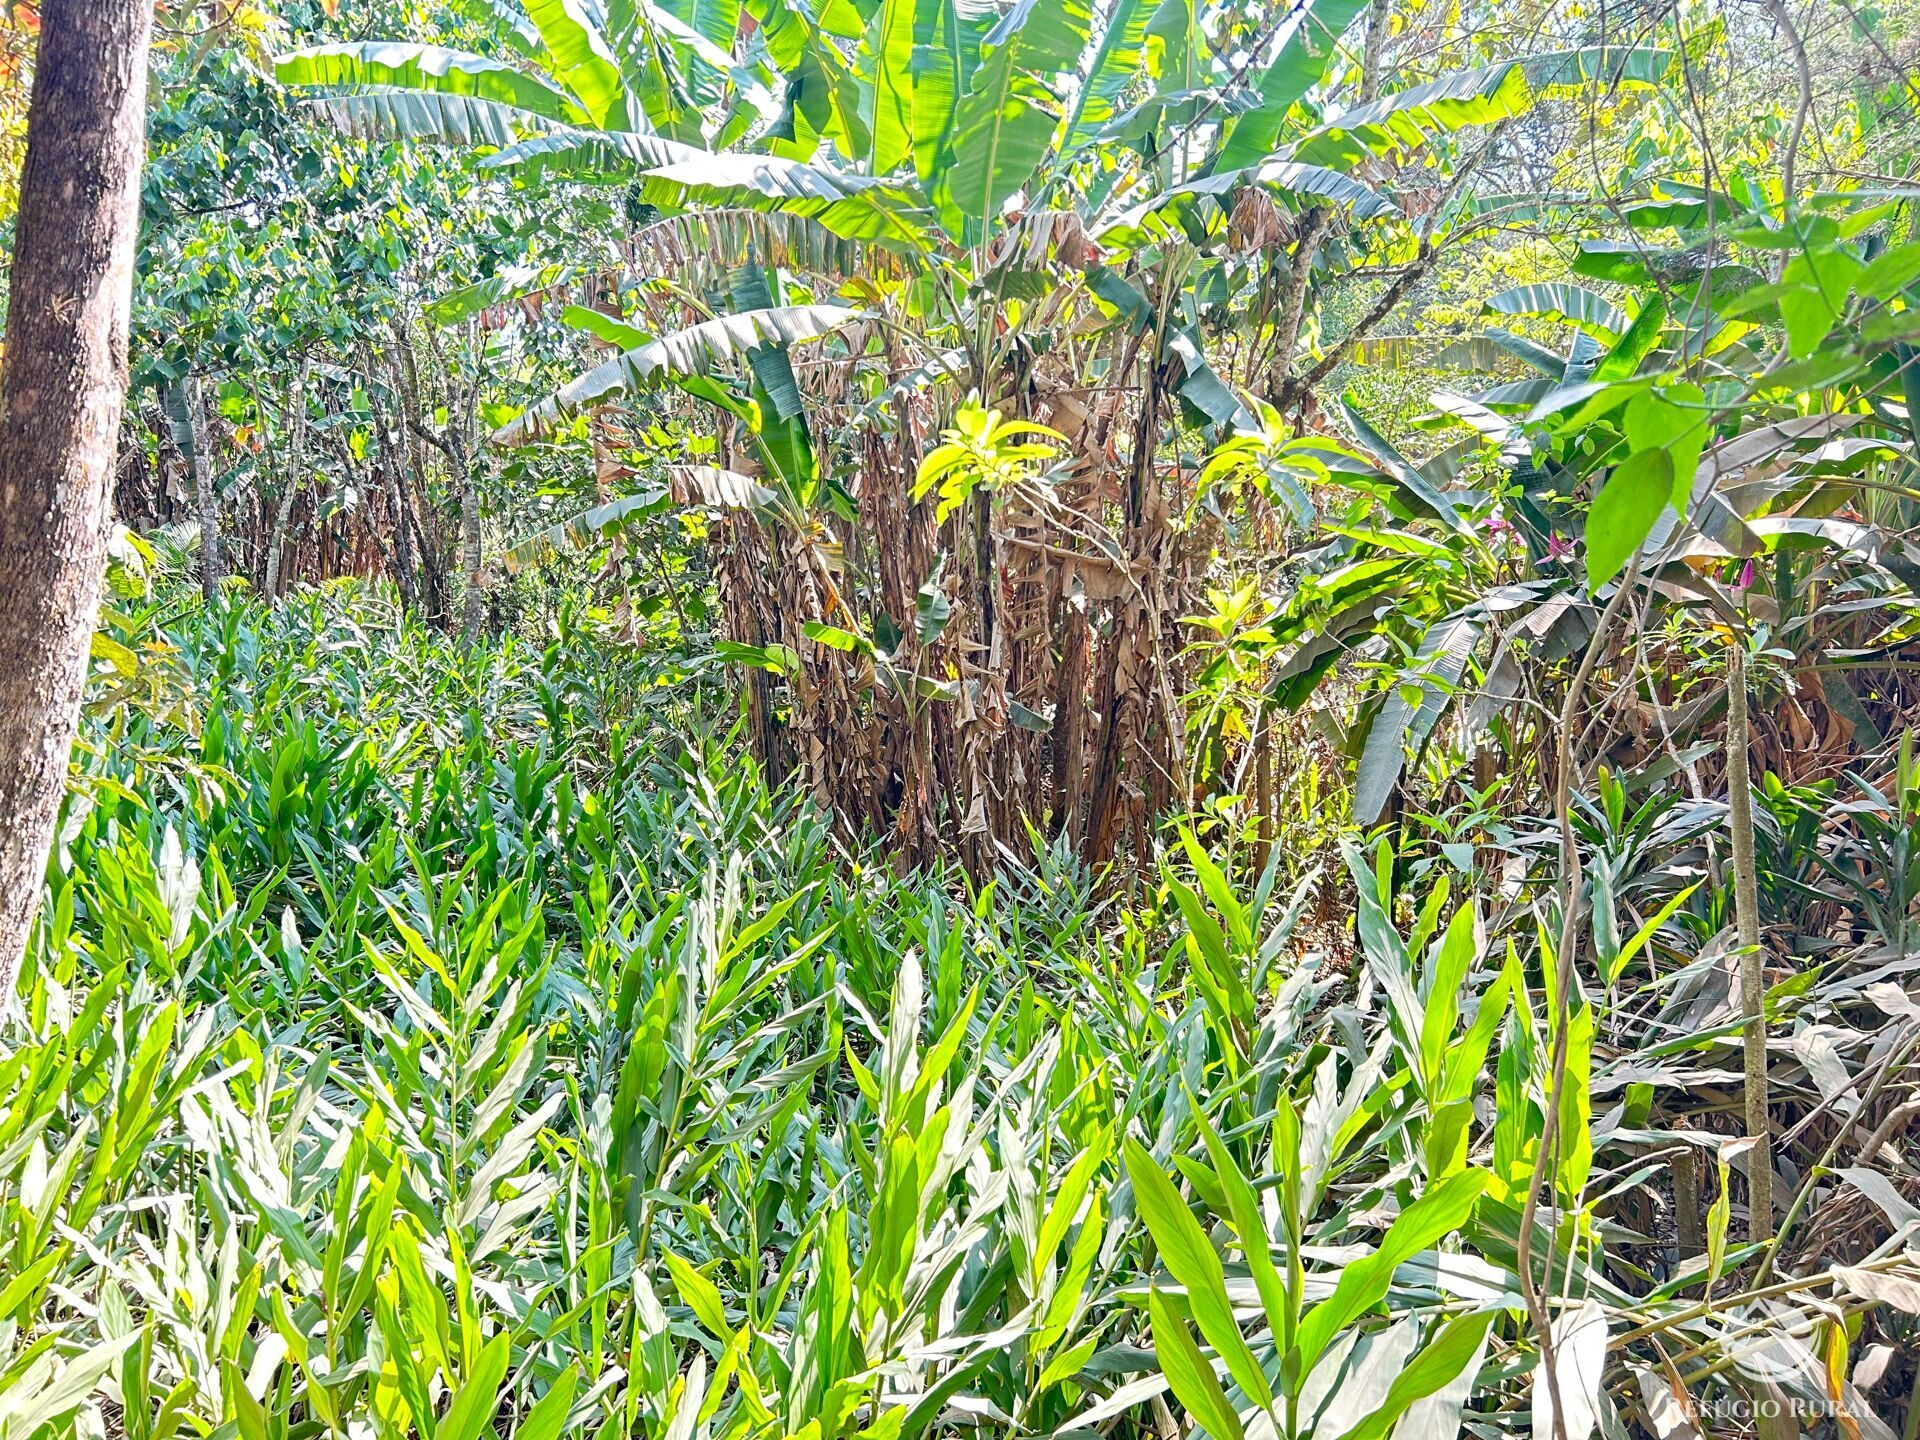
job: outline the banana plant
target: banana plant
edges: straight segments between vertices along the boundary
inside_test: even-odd
[[[1230,6],[1018,3],[1003,13],[952,4],[885,0],[820,9],[788,0],[722,5],[616,4],[598,19],[584,6],[549,0],[528,7],[539,72],[485,57],[382,42],[322,47],[282,57],[282,81],[332,92],[323,104],[365,103],[351,113],[360,130],[454,142],[474,138],[469,113],[480,105],[528,137],[493,150],[484,163],[631,181],[641,202],[665,214],[755,210],[911,258],[913,271],[958,248],[967,281],[999,296],[1055,263],[1096,272],[1179,238],[1216,252],[1237,197],[1269,192],[1300,213],[1327,203],[1369,223],[1396,219],[1396,207],[1349,172],[1386,154],[1444,146],[1452,133],[1513,118],[1540,97],[1595,81],[1645,85],[1665,71],[1664,51],[1577,51],[1461,71],[1345,107],[1315,103],[1360,0],[1317,0],[1288,27],[1264,26]],[[1183,389],[1217,422],[1235,415],[1208,384],[1204,358],[1193,355]],[[1249,76],[1226,66],[1203,36],[1223,26],[1254,56]],[[1117,146],[1124,166],[1103,175],[1088,163]],[[1232,267],[1213,257],[1191,279],[1209,282]],[[973,326],[949,312],[964,344]]]
[[[1111,852],[1122,798],[1112,743],[1080,721],[1094,709],[1107,729],[1150,711],[1126,766],[1166,778],[1186,772],[1177,678],[1116,707],[1090,698],[1150,640],[1156,610],[1195,608],[1142,584],[1197,527],[1172,461],[1182,444],[1274,434],[1273,414],[1298,404],[1381,316],[1308,355],[1317,282],[1354,266],[1403,261],[1407,286],[1451,243],[1484,229],[1486,214],[1455,186],[1431,213],[1411,218],[1371,180],[1414,152],[1464,183],[1483,135],[1548,97],[1596,84],[1644,89],[1670,62],[1661,50],[1569,51],[1437,74],[1355,76],[1339,57],[1361,0],[1310,0],[1287,20],[1213,0],[976,6],[945,0],[609,6],[602,20],[560,1],[530,7],[534,66],[362,46],[289,55],[281,78],[346,100],[418,93],[493,107],[521,137],[482,158],[489,167],[624,185],[642,221],[613,277],[659,262],[628,314],[595,326],[622,351],[505,426],[495,438],[513,445],[556,434],[580,414],[665,388],[695,397],[692,427],[738,441],[720,464],[781,502],[732,510],[715,529],[717,570],[732,572],[725,653],[759,665],[757,710],[788,718],[755,730],[764,763],[807,762],[811,788],[851,829],[877,822],[927,854],[938,829],[1015,844],[1044,803],[995,799],[990,774],[1049,771],[1052,807],[1089,856]],[[1067,439],[1057,477],[1015,511],[919,504],[905,483],[967,394],[1018,424],[1043,424]],[[961,673],[959,656],[996,656],[938,716],[929,746],[916,698],[886,690],[868,652],[820,645],[824,633],[905,639],[878,645],[913,674]],[[1087,602],[1101,607],[1079,696],[1010,691],[1051,666],[1025,650],[1072,648]],[[999,632],[1006,590],[1036,553],[1049,609],[1016,640]],[[916,644],[909,606],[936,583],[960,622]],[[1331,462],[1307,447],[1249,457],[1284,496],[1295,471]],[[934,760],[975,716],[1001,739],[964,766]],[[909,554],[913,575],[843,572],[847,557]],[[696,131],[675,102],[704,83],[711,98]],[[1458,682],[1458,644],[1431,658],[1440,684]],[[1169,782],[1156,778],[1148,809],[1170,804]],[[1101,501],[1119,485],[1119,522]],[[993,847],[966,839],[978,866]]]

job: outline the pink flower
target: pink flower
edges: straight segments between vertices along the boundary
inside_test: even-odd
[[[1575,546],[1556,532],[1549,536],[1547,542],[1547,560],[1556,562],[1568,559],[1574,554]]]
[[[1742,565],[1735,587],[1742,592],[1751,588],[1754,582],[1755,575],[1754,562],[1749,558]]]

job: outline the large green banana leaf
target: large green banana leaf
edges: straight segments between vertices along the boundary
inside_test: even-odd
[[[708,376],[728,361],[748,362],[751,352],[764,346],[789,344],[822,336],[858,317],[861,312],[839,305],[803,305],[760,309],[724,315],[656,339],[625,352],[577,378],[562,390],[533,406],[495,433],[496,444],[522,444],[558,423],[619,395],[640,391],[677,378]]]
[[[539,78],[499,61],[440,46],[380,41],[333,43],[296,51],[279,58],[274,65],[279,82],[292,86],[379,87],[470,96],[495,102],[549,120],[572,124],[587,122],[590,116],[568,96]]]

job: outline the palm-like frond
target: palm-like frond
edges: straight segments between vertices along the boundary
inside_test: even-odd
[[[1627,329],[1628,317],[1620,308],[1594,291],[1563,282],[1544,282],[1510,288],[1486,300],[1483,307],[1491,313],[1557,316],[1610,340]]]
[[[819,338],[858,317],[862,312],[840,305],[804,305],[757,309],[724,315],[661,337],[626,352],[584,374],[495,433],[495,442],[512,446],[535,438],[552,426],[614,396],[642,391],[676,378],[707,377],[728,361],[745,361],[754,350]]]
[[[386,89],[317,97],[302,103],[343,135],[366,141],[411,141],[472,147],[505,147],[515,144],[526,130],[550,123],[526,111],[478,96]]]
[[[735,470],[705,465],[675,466],[672,472],[674,495],[679,504],[720,509],[765,511],[776,503],[776,493],[751,476]]]
[[[581,178],[610,178],[706,156],[710,153],[698,147],[658,135],[570,128],[528,138],[481,161],[483,168],[520,168]]]
[[[896,276],[904,272],[896,253],[839,236],[815,219],[782,211],[704,206],[697,210],[665,217],[642,228],[629,239],[627,248],[636,263],[689,279],[704,290],[723,284],[726,275],[741,264],[754,263],[817,276],[843,278],[855,275]]]
[[[469,96],[490,101],[552,121],[577,124],[589,118],[570,96],[535,76],[503,62],[441,46],[395,42],[369,41],[320,45],[282,56],[275,63],[276,77],[289,86],[385,87],[422,92]]]
[[[544,563],[565,550],[585,549],[637,516],[657,510],[668,497],[663,491],[652,490],[592,506],[564,520],[542,528],[502,552],[499,557],[502,566],[509,574]]]

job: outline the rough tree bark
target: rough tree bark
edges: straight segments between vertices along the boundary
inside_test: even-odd
[[[477,639],[482,630],[485,611],[485,581],[480,505],[477,482],[471,457],[465,453],[466,446],[455,447],[462,452],[459,458],[460,469],[457,478],[460,488],[462,563],[464,584],[462,600],[461,627],[463,638],[470,643]]]
[[[37,902],[66,775],[101,589],[118,432],[127,381],[127,346],[153,0],[44,0],[29,119],[7,317],[7,359],[0,377],[0,626],[0,1005],[10,1000]]]
[[[1371,0],[1367,30],[1362,59],[1362,68],[1357,103],[1364,105],[1377,99],[1384,77],[1385,42],[1392,27],[1392,0]]]

